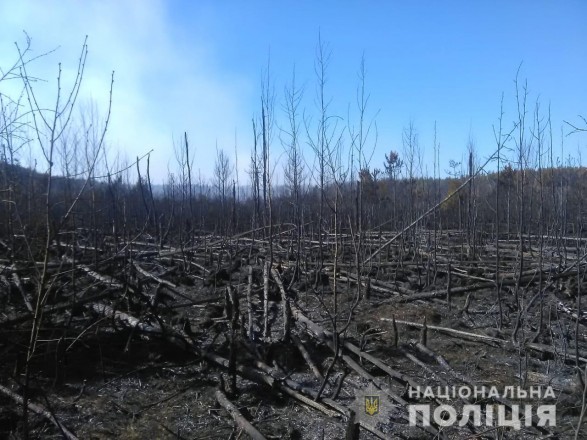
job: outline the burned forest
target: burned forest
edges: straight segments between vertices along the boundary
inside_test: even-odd
[[[283,89],[274,84],[269,70],[264,73],[258,110],[250,126],[247,175],[239,175],[233,155],[217,147],[213,176],[207,181],[197,172],[198,136],[188,130],[175,140],[171,155],[176,167],[163,185],[151,179],[151,153],[124,161],[107,154],[109,116],[116,111],[116,73],[112,73],[108,108],[100,113],[81,109],[76,97],[83,86],[88,46],[83,44],[74,76],[62,81],[60,64],[56,100],[42,103],[39,80],[28,73],[37,60],[28,40],[17,49],[14,66],[4,66],[0,83],[0,438],[159,439],[247,438],[260,439],[440,439],[587,438],[587,318],[583,296],[587,291],[587,171],[574,154],[563,153],[553,134],[562,129],[562,142],[580,139],[587,126],[580,117],[552,128],[550,109],[532,94],[519,71],[501,100],[516,110],[512,113],[496,107],[493,153],[482,155],[471,140],[461,161],[444,159],[439,142],[427,149],[434,172],[424,167],[418,129],[411,122],[402,132],[402,142],[383,157],[373,157],[376,109],[370,108],[365,59],[360,64],[352,114],[346,119],[332,113],[327,79],[330,53],[324,41],[318,41],[312,85],[300,89],[294,76]],[[313,108],[302,108],[302,93],[315,95]],[[20,83],[20,93],[9,97],[3,84]],[[32,144],[39,152],[34,167],[26,161]]]

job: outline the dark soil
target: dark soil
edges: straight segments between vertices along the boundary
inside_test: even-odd
[[[215,391],[220,387],[241,412],[267,439],[344,438],[347,430],[347,415],[330,416],[291,397],[278,388],[239,376],[232,390],[229,371],[206,356],[211,353],[229,360],[232,346],[236,364],[249,368],[270,367],[282,385],[288,379],[315,393],[321,386],[295,344],[283,341],[283,299],[275,279],[269,279],[269,338],[263,336],[263,265],[266,255],[248,240],[207,247],[213,256],[195,251],[111,259],[95,267],[82,254],[75,263],[52,270],[52,285],[30,369],[28,400],[43,406],[80,439],[166,439],[247,438],[216,400]],[[356,272],[350,245],[340,253],[335,283],[332,247],[328,247],[323,273],[317,278],[314,262],[298,269],[286,257],[287,242],[275,243],[275,264],[291,302],[317,325],[331,332],[336,301],[338,331],[348,325],[339,342],[349,341],[423,387],[463,385],[451,372],[416,347],[423,338],[421,324],[498,338],[498,342],[475,340],[427,328],[425,346],[445,359],[452,370],[477,386],[504,388],[512,386],[552,386],[555,399],[510,399],[510,404],[556,404],[557,426],[542,428],[522,426],[522,430],[500,427],[440,427],[436,434],[408,424],[406,407],[383,395],[380,408],[387,415],[372,424],[388,438],[574,438],[583,405],[585,354],[587,346],[585,323],[576,306],[585,265],[569,252],[563,265],[544,260],[541,267],[553,267],[519,286],[517,304],[514,283],[502,286],[501,319],[496,287],[475,289],[484,280],[495,280],[494,247],[479,247],[475,256],[460,254],[460,246],[447,238],[434,261],[426,246],[400,248],[395,246],[364,268],[362,295],[370,295],[357,302]],[[35,293],[34,271],[28,265],[15,263],[0,268],[0,384],[21,396],[24,392],[26,355],[32,320],[12,273],[18,273],[24,293],[34,305]],[[356,411],[356,401],[372,383],[338,355],[322,395]],[[459,412],[465,402],[409,398],[406,383],[393,378],[366,359],[344,349],[341,354],[348,355],[388,392],[412,403],[453,404]],[[299,320],[294,320],[291,332],[299,337],[323,375],[335,360],[332,349]],[[12,398],[0,393],[0,438],[22,438],[23,410]],[[29,412],[29,438],[62,438],[62,432],[45,417]],[[144,327],[127,324],[117,316],[97,312],[93,304],[104,304],[138,320]],[[508,250],[504,241],[502,277],[515,276],[515,249]],[[447,289],[447,262],[451,262],[451,305],[444,294],[412,301],[409,297]],[[252,333],[248,333],[248,266],[254,267],[251,289]],[[530,249],[524,270],[539,272],[537,249]],[[230,304],[228,285],[237,292],[239,315],[233,330],[234,304]],[[121,284],[115,286],[93,276],[82,265]],[[135,263],[160,280],[153,279],[132,268]],[[519,307],[525,310],[513,341]],[[378,438],[361,427],[360,439]],[[488,399],[472,403],[498,406],[499,401]],[[587,428],[581,427],[577,438],[587,438]],[[398,334],[394,331],[392,319],[396,318]],[[82,302],[93,295],[97,300]]]

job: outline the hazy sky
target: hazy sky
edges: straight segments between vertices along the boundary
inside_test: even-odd
[[[50,1],[0,0],[0,67],[5,68],[16,58],[14,41],[24,42],[23,29],[31,36],[34,54],[58,49],[31,66],[31,73],[47,81],[36,85],[39,95],[49,105],[54,101],[58,62],[63,64],[65,79],[70,81],[84,37],[88,35],[89,54],[80,102],[86,105],[91,98],[105,114],[111,70],[115,71],[112,121],[108,136],[111,155],[117,151],[130,160],[154,148],[151,164],[154,179],[161,182],[175,166],[173,145],[187,130],[195,158],[194,168],[207,178],[212,175],[216,145],[234,156],[236,138],[241,182],[245,181],[252,143],[252,118],[260,114],[261,80],[268,61],[275,86],[277,125],[283,125],[283,90],[295,66],[298,83],[304,87],[303,111],[307,118],[316,117],[314,61],[319,32],[331,53],[325,94],[332,99],[331,110],[342,126],[356,123],[357,72],[364,53],[367,72],[366,84],[370,97],[368,115],[377,119],[378,137],[369,141],[375,148],[370,167],[381,167],[385,151],[402,149],[402,129],[412,121],[417,130],[428,173],[432,173],[433,126],[436,120],[441,169],[447,169],[450,159],[460,160],[470,137],[483,158],[496,148],[491,128],[498,120],[502,91],[505,104],[505,125],[509,128],[515,116],[514,78],[521,62],[520,79],[527,79],[531,108],[539,97],[545,111],[550,103],[558,152],[563,119],[579,123],[578,114],[587,115],[587,1],[314,1],[232,1],[68,0]],[[565,154],[576,156],[587,140],[585,136],[565,137]],[[283,153],[277,126],[272,145],[274,161]],[[11,93],[10,84],[0,84],[0,92]],[[312,164],[309,148],[305,159]]]

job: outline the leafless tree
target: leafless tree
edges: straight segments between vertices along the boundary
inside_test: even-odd
[[[502,93],[500,109],[500,115],[498,119],[498,127],[493,127],[494,136],[497,146],[496,160],[497,162],[495,199],[495,225],[496,265],[495,280],[497,295],[497,299],[499,310],[499,319],[498,328],[502,329],[503,323],[503,310],[501,292],[500,267],[500,224],[501,220],[500,213],[501,208],[500,195],[501,182],[500,178],[501,166],[501,155],[504,142],[510,137],[503,133],[503,117],[504,113],[503,106],[503,93]]]
[[[179,205],[178,222],[179,226],[178,233],[179,244],[182,249],[192,242],[196,219],[194,213],[193,186],[192,182],[193,178],[192,174],[194,157],[189,145],[187,133],[186,131],[179,142],[173,141],[175,158],[178,167],[177,184],[180,197]]]
[[[299,107],[303,96],[303,89],[299,88],[296,83],[296,73],[294,68],[292,75],[291,85],[285,87],[284,94],[284,110],[286,114],[288,123],[288,127],[282,130],[283,134],[282,143],[285,149],[287,156],[287,160],[284,171],[286,185],[289,189],[291,201],[293,209],[293,217],[296,228],[296,272],[298,272],[302,247],[303,219],[303,215],[302,196],[305,176],[304,161],[300,144],[300,111]]]
[[[519,248],[518,271],[518,281],[515,287],[515,296],[517,312],[516,322],[512,336],[513,341],[517,341],[517,333],[520,327],[522,318],[522,306],[520,297],[522,288],[521,281],[524,268],[525,224],[525,209],[526,171],[530,149],[531,142],[527,141],[526,134],[527,100],[528,96],[527,81],[521,85],[519,79],[520,68],[518,70],[515,81],[515,86],[517,110],[517,118],[515,122],[516,134],[513,138],[514,142],[518,169],[518,186],[517,190],[518,202],[518,244]]]
[[[253,148],[251,153],[250,166],[248,172],[250,177],[252,194],[253,204],[252,228],[255,229],[259,227],[261,215],[260,202],[261,198],[260,183],[261,166],[258,151],[258,141],[259,137],[256,124],[254,117],[252,121],[253,135]]]
[[[417,131],[413,121],[410,121],[408,126],[403,128],[402,136],[403,154],[404,158],[403,160],[406,173],[406,177],[408,180],[408,197],[407,204],[408,210],[406,219],[409,224],[416,216],[415,203],[415,195],[417,171],[417,161],[420,155],[420,148]]]
[[[358,84],[356,92],[356,106],[358,123],[356,127],[351,124],[349,114],[348,129],[350,140],[350,170],[351,180],[354,181],[355,170],[359,178],[356,183],[356,194],[354,227],[355,233],[353,234],[355,261],[357,276],[357,295],[361,297],[362,275],[362,262],[364,251],[363,247],[364,237],[364,214],[365,210],[363,204],[365,174],[361,178],[361,174],[365,169],[370,176],[368,169],[377,141],[377,127],[375,118],[377,113],[369,121],[367,112],[370,96],[366,89],[366,82],[367,74],[364,54],[362,55],[358,75]],[[370,140],[372,132],[374,130],[374,140],[371,150],[367,151],[367,144]]]
[[[307,135],[307,141],[315,155],[315,172],[312,176],[319,188],[319,207],[317,215],[316,229],[318,234],[319,248],[319,260],[316,272],[316,284],[323,267],[324,259],[323,249],[325,224],[326,195],[329,178],[327,167],[329,157],[341,135],[338,125],[339,118],[330,113],[331,98],[327,96],[328,68],[330,61],[331,53],[327,43],[322,40],[321,34],[319,34],[314,63],[314,70],[316,78],[316,103],[318,118],[314,127],[314,133],[312,133],[311,122],[307,116],[304,121]]]
[[[537,222],[538,226],[537,230],[539,238],[539,268],[543,267],[545,236],[544,224],[545,222],[545,197],[544,192],[543,163],[544,145],[546,142],[546,129],[550,126],[549,121],[544,122],[544,118],[541,113],[539,100],[536,101],[534,115],[534,126],[532,132],[532,136],[536,144],[536,159],[539,199],[539,209]],[[540,270],[539,279],[538,290],[540,298],[540,316],[537,330],[534,339],[541,333],[543,324],[544,304],[544,281],[543,272]],[[550,119],[550,113],[547,118]]]
[[[583,127],[578,124],[574,124],[569,122],[565,120],[564,123],[572,130],[566,135],[582,132],[587,132],[587,120],[584,116],[580,115],[578,116],[582,121]]]
[[[230,163],[230,159],[223,149],[216,148],[216,159],[214,167],[214,185],[217,195],[220,199],[221,205],[221,214],[220,218],[222,219],[226,218],[227,210],[227,193],[229,190],[230,181],[232,173],[232,169]],[[227,226],[225,221],[221,220],[221,230],[224,230]]]
[[[473,258],[475,258],[476,252],[476,233],[477,211],[477,204],[475,183],[475,179],[472,178],[475,168],[475,142],[470,138],[467,144],[468,162],[468,173],[469,179],[467,201],[467,241]]]
[[[393,150],[388,153],[390,154],[385,154],[384,170],[388,177],[389,182],[391,186],[392,198],[392,216],[391,227],[396,230],[399,226],[398,219],[398,211],[397,207],[398,203],[397,196],[397,181],[400,175],[403,163],[398,152]]]
[[[262,179],[264,219],[264,226],[268,226],[271,221],[270,204],[270,175],[271,171],[270,158],[270,145],[272,140],[274,121],[274,110],[275,98],[274,87],[271,76],[270,65],[270,57],[268,57],[267,65],[267,69],[261,84],[262,88],[261,95],[261,127],[262,151],[261,164],[262,168],[261,173]]]
[[[52,199],[54,171],[58,142],[64,134],[72,120],[72,116],[81,87],[88,50],[86,37],[77,64],[77,73],[68,93],[64,93],[62,83],[62,67],[59,63],[57,81],[57,96],[53,107],[46,106],[39,102],[32,78],[28,73],[27,64],[22,62],[28,47],[23,50],[17,45],[20,61],[20,76],[22,80],[31,117],[35,140],[46,162],[46,184],[44,206],[45,233],[43,237],[45,241],[42,265],[38,275],[34,313],[27,353],[25,367],[25,377],[23,397],[23,437],[28,438],[28,392],[31,370],[31,361],[36,351],[39,333],[42,323],[44,306],[51,292],[52,284],[48,283],[49,279],[48,273],[50,249],[51,242],[56,233],[52,213],[53,203]],[[99,138],[97,150],[92,160],[88,162],[87,178],[79,193],[61,219],[61,225],[68,219],[75,205],[90,180],[100,154],[99,153],[103,145],[109,119],[112,100],[112,79],[108,115],[102,132]]]

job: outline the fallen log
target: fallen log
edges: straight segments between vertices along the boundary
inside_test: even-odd
[[[428,292],[417,293],[412,295],[392,299],[391,302],[404,303],[418,300],[435,298],[440,297],[444,297],[448,294],[446,288]],[[496,288],[496,283],[492,281],[456,288],[451,288],[451,295],[460,295],[476,291]],[[578,268],[553,274],[549,274],[548,280],[562,279],[578,274]],[[539,271],[535,271],[528,275],[523,276],[520,280],[520,284],[529,285],[535,281]],[[501,287],[517,285],[517,277],[509,277],[507,278],[502,278],[499,282]],[[544,273],[548,273],[546,270]]]
[[[163,328],[142,323],[137,318],[125,313],[116,311],[109,306],[102,304],[95,304],[92,308],[96,311],[118,321],[125,326],[132,328],[138,328],[150,334],[164,336],[172,343],[180,348],[194,353],[224,369],[229,369],[229,360],[211,351],[203,351],[190,342],[189,336],[183,331],[172,328]],[[315,401],[292,388],[293,385],[299,390],[310,391],[288,378],[281,380],[277,380],[270,375],[258,369],[238,364],[236,364],[236,371],[240,376],[257,383],[266,385],[272,389],[276,389],[284,393],[289,395],[304,404],[318,410],[331,417],[337,418],[342,414],[346,414],[348,409],[341,409],[346,408],[331,401],[330,406],[334,405],[338,407],[336,412],[331,410],[319,402]]]
[[[419,217],[383,244],[377,249],[367,258],[364,261],[365,264],[370,262],[375,257],[380,254],[383,250],[389,246],[397,239],[420,223],[426,217],[434,212],[447,202],[469,184],[493,159],[495,154],[497,154],[499,150],[498,150],[486,160],[487,161],[473,173],[460,186],[450,193],[442,200],[430,208]]]
[[[469,377],[454,370],[445,358],[439,354],[417,342],[413,342],[411,345],[421,353],[432,358],[447,372],[456,379],[466,384],[471,388],[475,389],[478,385]],[[545,435],[551,434],[541,425],[537,416],[533,415],[532,418],[532,427]],[[494,399],[507,407],[511,411],[513,407],[513,403],[507,398],[500,396],[494,397]],[[417,358],[412,355],[412,360],[418,362],[422,362]],[[409,353],[405,354],[409,356]]]
[[[402,384],[409,384],[414,387],[418,386],[413,378],[392,368],[381,360],[370,354],[363,351],[357,346],[348,341],[344,341],[343,345],[346,349],[360,357],[367,360],[389,375],[391,377],[400,380]],[[323,342],[330,344],[332,337],[332,333],[322,328],[305,316],[297,306],[292,306],[292,310],[296,319],[303,323]]]
[[[560,301],[558,302],[557,303],[557,310],[561,311],[571,316],[574,320],[578,320],[579,322],[583,324],[587,323],[587,312],[584,311],[580,313],[583,316],[579,316],[576,311],[573,310]]]
[[[241,413],[238,409],[226,396],[219,388],[215,394],[216,399],[221,406],[226,409],[233,419],[238,426],[244,431],[254,440],[267,440]]]
[[[297,347],[306,362],[317,379],[323,380],[324,378],[320,371],[312,359],[310,354],[301,341],[297,335],[293,334],[291,336],[292,340]]]
[[[556,350],[556,348],[552,346],[538,343],[527,342],[525,345],[526,347],[538,352],[547,353],[555,355],[562,355],[561,351]],[[581,362],[587,363],[587,352],[580,350],[580,356],[575,356],[575,347],[567,347],[567,354],[568,352],[567,360],[571,363],[575,363],[575,359]]]
[[[273,369],[260,361],[255,361],[256,368],[242,365],[237,365],[236,370],[239,375],[244,378],[260,384],[264,384],[275,390],[279,391],[292,397],[307,406],[320,411],[326,415],[333,418],[339,418],[343,415],[348,417],[350,409],[327,398],[321,398],[320,401],[315,401],[316,393],[312,390],[305,387],[286,376],[280,375]],[[222,368],[227,369],[229,364],[228,360],[212,352],[201,352],[202,357]],[[326,406],[325,404],[334,409],[334,411]]]
[[[34,311],[31,303],[26,293],[23,288],[22,284],[18,275],[15,271],[12,275],[12,278],[14,283],[21,295],[24,303],[29,311],[34,314]]]
[[[290,306],[290,302],[280,277],[276,269],[272,268],[271,273],[280,291],[282,299],[282,305],[284,326],[283,341],[288,343],[290,338],[291,333]]]
[[[91,277],[102,283],[111,287],[122,289],[124,285],[112,277],[105,275],[103,275],[95,271],[88,266],[83,264],[76,264],[76,268],[81,270],[87,273]],[[71,264],[74,264],[74,261],[68,257],[64,257],[64,261]]]
[[[509,343],[508,341],[486,335],[479,334],[470,332],[466,332],[445,327],[436,326],[426,324],[428,329],[437,331],[443,333],[460,337],[464,339],[467,339],[475,341],[492,342],[497,343],[501,345],[505,345]],[[423,328],[423,324],[414,322],[399,320],[395,319],[395,323],[404,325],[416,328]],[[392,322],[394,318],[389,318],[381,317],[380,320]]]
[[[439,365],[456,379],[462,382],[470,385],[472,383],[469,378],[458,372],[452,368],[445,358],[441,355],[436,353],[429,348],[418,342],[412,345],[419,351],[425,355],[430,357],[436,360]]]
[[[114,309],[108,305],[100,303],[95,303],[90,306],[96,313],[116,320],[131,328],[140,330],[147,333],[163,334],[163,329],[159,326],[145,323],[131,315]]]
[[[136,262],[134,262],[134,266],[137,270],[138,272],[147,277],[155,281],[160,284],[164,285],[171,288],[172,289],[176,289],[177,287],[176,285],[166,280],[160,278],[144,269]]]
[[[236,371],[242,377],[257,383],[266,385],[270,388],[279,391],[292,397],[304,405],[320,411],[331,418],[349,417],[350,409],[328,398],[322,397],[319,402],[314,400],[316,393],[287,377],[276,379],[262,370],[237,364]],[[194,352],[203,358],[224,369],[228,369],[229,360],[209,351],[202,351],[189,342],[189,337],[182,331],[174,329],[163,329],[142,323],[137,318],[122,312],[116,312],[111,307],[101,304],[93,309],[117,320],[124,325],[130,327],[139,326],[151,334],[158,334],[162,336],[167,336],[168,340],[183,349],[187,349]],[[389,438],[374,426],[362,420],[359,425],[379,438],[384,439]]]
[[[105,298],[112,293],[109,289],[103,292],[92,296],[79,298],[73,303],[70,302],[63,304],[48,306],[46,305],[43,310],[43,313],[45,317],[60,311],[67,310],[71,310],[76,307],[82,305]],[[0,321],[0,328],[8,327],[26,322],[34,318],[34,314],[27,312],[27,313]]]
[[[342,353],[340,356],[345,363],[362,377],[379,389],[391,399],[396,402],[405,409],[408,403],[406,400],[392,391],[379,379],[375,377],[368,372],[356,361],[346,354]],[[334,351],[334,345],[332,339],[332,333],[324,329],[304,315],[300,309],[293,303],[291,307],[294,317],[300,322],[304,323],[309,330],[320,340],[325,343]],[[420,428],[438,438],[444,438],[441,432],[434,426],[426,426],[423,424]],[[408,418],[406,414],[402,414],[402,417]],[[381,365],[384,362],[380,361]]]
[[[449,328],[430,325],[427,325],[428,329],[460,338],[478,342],[496,343],[505,348],[513,348],[514,346],[511,341],[506,340],[476,333],[462,331]],[[548,345],[529,342],[524,342],[525,347],[535,351],[557,355],[562,354],[553,347]],[[407,321],[395,320],[396,324],[401,324],[417,328],[422,328],[423,324]],[[578,361],[587,363],[587,352],[580,351],[581,356],[578,357]],[[379,320],[386,321],[393,321],[393,318],[382,318]],[[569,361],[574,362],[576,356],[569,356]],[[574,351],[574,347],[566,347],[570,351]]]
[[[52,413],[42,406],[29,401],[27,404],[28,409],[50,421],[60,431],[64,438],[71,440],[77,440],[76,436],[60,422],[58,420]],[[14,401],[21,406],[23,405],[23,397],[9,389],[1,385],[0,386],[0,392]]]

